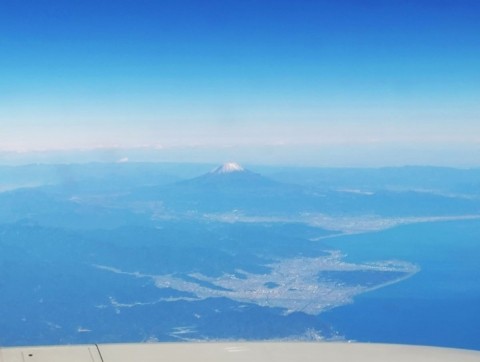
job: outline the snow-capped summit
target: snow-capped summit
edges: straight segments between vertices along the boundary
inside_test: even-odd
[[[239,195],[243,193],[247,193],[251,195],[263,192],[267,189],[278,187],[276,182],[259,174],[244,168],[238,164],[233,162],[228,162],[203,175],[190,179],[181,181],[176,184],[184,188],[184,193],[191,192],[197,192],[205,197],[205,195],[210,195],[213,197],[221,197],[222,199],[228,195]]]
[[[233,162],[228,162],[230,163],[226,163],[213,170],[211,173],[216,174],[223,174],[237,172],[242,172],[246,170],[238,164]]]

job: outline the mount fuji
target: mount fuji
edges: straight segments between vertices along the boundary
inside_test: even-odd
[[[221,212],[237,209],[247,211],[270,211],[285,208],[292,204],[292,197],[297,198],[303,187],[278,182],[249,170],[234,162],[228,162],[204,174],[197,177],[177,182],[168,186],[152,187],[139,189],[132,195],[134,199],[139,200],[161,201],[163,205],[169,209],[181,212],[191,210],[206,212],[216,211]]]
[[[182,187],[190,187],[197,188],[203,192],[206,192],[214,190],[218,191],[223,190],[231,192],[243,192],[248,189],[268,189],[280,187],[282,184],[272,180],[259,174],[246,169],[234,162],[230,162],[222,165],[205,174],[195,178],[179,182],[176,184]]]

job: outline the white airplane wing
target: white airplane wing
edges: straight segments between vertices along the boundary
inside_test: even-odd
[[[182,343],[129,344],[110,344],[70,346],[30,347],[12,347],[0,349],[0,362],[178,362],[328,362],[349,362],[353,361],[386,362],[480,362],[480,351],[474,351],[444,348],[398,345],[350,343],[299,343],[295,342],[221,343]]]

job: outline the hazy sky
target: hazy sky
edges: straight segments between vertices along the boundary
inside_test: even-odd
[[[172,0],[1,0],[0,8],[0,161],[33,151],[78,150],[83,150],[87,158],[110,149],[113,159],[222,162],[228,158],[242,162],[307,164],[319,166],[429,164],[480,167],[480,0],[454,0],[258,1],[250,0],[194,1]]]

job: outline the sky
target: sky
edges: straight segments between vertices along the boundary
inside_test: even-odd
[[[480,2],[476,0],[338,0],[334,1],[190,0],[1,0],[0,5],[0,163],[98,160],[220,162],[231,160],[248,163],[329,166],[392,166],[419,164],[480,168]]]

